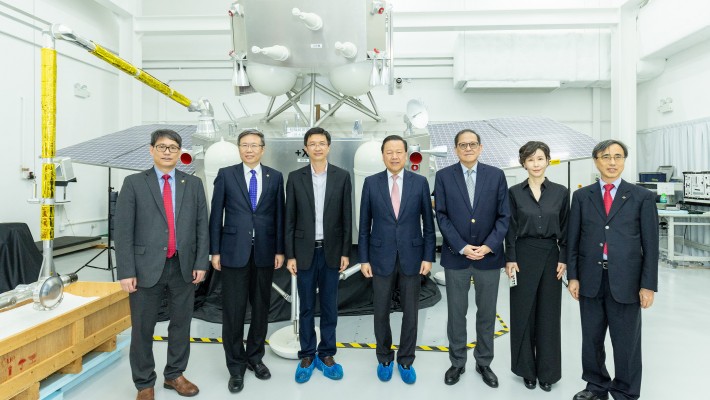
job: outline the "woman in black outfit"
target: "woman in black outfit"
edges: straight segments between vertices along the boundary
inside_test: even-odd
[[[542,390],[547,391],[561,378],[561,343],[560,333],[561,303],[561,280],[566,268],[566,227],[569,210],[569,191],[563,186],[549,181],[544,175],[550,160],[550,149],[544,142],[530,141],[519,149],[519,162],[528,172],[528,179],[509,188],[512,217],[506,239],[506,272],[510,278],[515,270],[518,285],[510,288],[511,325],[511,371],[522,378],[527,389],[535,389],[537,379]]]

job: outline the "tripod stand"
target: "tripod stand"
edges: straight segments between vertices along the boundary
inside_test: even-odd
[[[108,171],[108,228],[107,243],[106,247],[74,272],[77,273],[82,269],[86,267],[91,268],[108,271],[110,271],[112,276],[112,281],[116,281],[114,271],[115,267],[113,264],[112,251],[116,252],[112,242],[113,218],[115,211],[115,204],[119,193],[112,190],[114,189],[111,185],[111,169],[109,166]],[[91,265],[92,262],[105,252],[107,253],[107,267],[100,267]]]

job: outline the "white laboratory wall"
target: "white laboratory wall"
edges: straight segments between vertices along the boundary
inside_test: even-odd
[[[710,91],[710,42],[704,42],[682,51],[671,56],[667,61],[664,73],[657,78],[639,85],[637,91],[637,128],[641,130],[701,118],[710,117],[710,108],[708,108],[708,95]],[[671,98],[673,111],[665,113],[658,112],[660,100]]]
[[[0,158],[0,179],[3,192],[0,198],[0,222],[27,222],[35,239],[39,241],[39,205],[26,203],[33,194],[33,182],[21,178],[21,167],[29,168],[37,175],[41,170],[41,162],[38,158],[41,152],[40,61],[41,33],[27,24],[45,28],[43,21],[64,23],[83,35],[112,48],[116,47],[116,24],[114,16],[96,3],[77,0],[49,1],[31,1],[9,1],[10,5],[24,11],[29,15],[22,15],[0,3],[0,11],[14,18],[0,14],[0,49],[5,56],[0,64],[0,86],[3,94],[0,98],[0,108],[3,112],[5,156]],[[114,131],[118,123],[115,113],[115,93],[117,89],[117,73],[86,52],[68,43],[57,41],[57,148],[68,146]],[[56,209],[56,236],[97,234],[106,231],[106,169],[74,164],[74,172],[79,182],[70,184],[67,195],[72,201]],[[74,96],[74,83],[85,85],[92,96],[84,99]]]

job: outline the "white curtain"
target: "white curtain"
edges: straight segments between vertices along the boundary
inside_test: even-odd
[[[703,171],[710,171],[710,118],[695,120],[643,130],[638,132],[637,141],[639,152],[637,159],[639,172],[655,171],[661,165],[675,165],[675,176],[683,180],[683,172],[688,171],[696,172]],[[684,226],[676,228],[676,235],[684,236],[686,240],[693,241],[705,245],[710,245],[710,226]],[[687,246],[682,246],[677,239],[676,252],[696,256],[708,256],[710,253]],[[705,206],[696,207],[703,210],[710,209]]]

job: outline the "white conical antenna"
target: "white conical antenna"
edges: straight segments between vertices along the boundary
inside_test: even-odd
[[[276,61],[284,61],[288,59],[290,55],[289,49],[284,46],[280,45],[275,45],[273,46],[261,48],[257,46],[253,46],[251,49],[252,52],[256,54],[262,54]]]
[[[292,14],[300,19],[309,30],[316,31],[322,29],[323,23],[321,17],[316,14],[312,13],[304,12],[300,11],[297,7],[292,9]]]
[[[405,123],[407,124],[407,128],[405,131],[406,135],[412,135],[412,127],[416,128],[421,129],[425,128],[428,124],[428,112],[424,104],[421,100],[413,100],[408,101],[407,106],[406,113],[403,118]]]
[[[428,154],[431,156],[444,158],[448,155],[448,151],[447,146],[443,145],[439,146],[437,146],[427,150],[421,150],[420,153]]]
[[[356,45],[350,42],[343,42],[335,41],[335,47],[336,51],[344,57],[347,58],[354,58],[357,54],[357,49]]]

